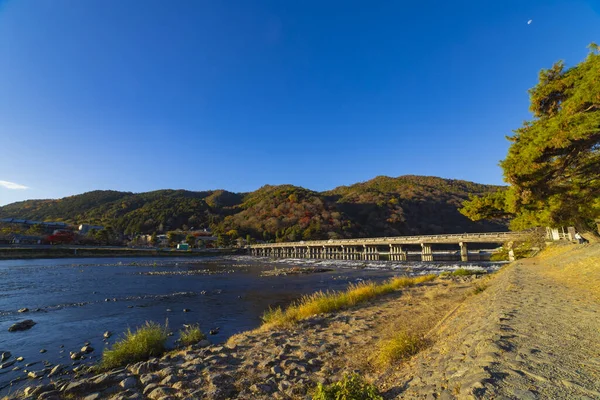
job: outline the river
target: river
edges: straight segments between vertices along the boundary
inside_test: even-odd
[[[79,351],[86,341],[95,349],[84,362],[90,363],[99,360],[103,349],[118,340],[127,329],[133,329],[147,321],[166,323],[172,331],[177,332],[186,324],[198,323],[203,331],[218,330],[218,334],[209,336],[210,342],[222,342],[235,333],[256,328],[264,311],[272,306],[284,306],[304,294],[320,290],[336,290],[345,288],[349,282],[364,280],[380,281],[401,273],[425,273],[432,269],[440,270],[457,268],[459,263],[435,264],[414,263],[394,264],[382,262],[283,260],[275,261],[242,256],[236,257],[189,259],[122,258],[10,260],[0,261],[0,352],[12,352],[12,357],[8,361],[20,356],[26,360],[0,370],[0,396],[24,383],[9,386],[11,381],[26,377],[22,369],[39,370],[44,367],[44,363],[70,365],[69,351]],[[261,276],[262,271],[316,263],[327,266],[332,271],[305,275]],[[37,324],[27,331],[7,332],[10,325],[31,318]],[[104,331],[115,332],[107,343],[103,342]],[[38,363],[28,368],[25,364],[33,362]],[[177,334],[168,343],[172,346]],[[25,307],[29,312],[18,313]],[[486,269],[495,268],[486,263]]]

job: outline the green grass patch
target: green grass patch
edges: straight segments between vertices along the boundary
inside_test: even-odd
[[[462,268],[460,268],[455,270],[450,274],[453,276],[467,276],[480,274],[484,274],[486,272],[479,270],[468,269]]]
[[[402,288],[411,287],[435,279],[436,275],[425,275],[416,277],[395,277],[381,284],[377,284],[372,282],[363,282],[356,284],[351,284],[346,291],[336,292],[325,292],[321,291],[308,295],[302,297],[301,299],[284,310],[280,308],[270,309],[265,312],[263,316],[263,329],[290,326],[299,321],[319,314],[332,312],[352,307],[358,304],[374,298],[397,290]]]
[[[185,346],[189,346],[197,343],[206,338],[206,337],[200,329],[199,324],[194,324],[196,325],[187,326],[184,330],[180,331],[180,342]]]
[[[352,374],[350,375],[346,375],[339,381],[328,385],[318,384],[313,394],[313,400],[384,400],[375,386],[364,381],[360,375],[356,374]]]
[[[154,356],[158,356],[164,353],[168,335],[168,330],[167,325],[163,326],[153,322],[146,322],[146,324],[137,328],[135,332],[128,330],[124,338],[113,345],[111,349],[105,350],[100,364],[100,368],[105,369],[113,368],[144,360]]]
[[[481,293],[487,289],[488,287],[488,285],[481,283],[479,284],[477,284],[473,290],[473,294],[476,295]]]
[[[380,342],[376,358],[377,364],[384,367],[399,361],[407,359],[421,351],[427,344],[426,340],[421,336],[404,332],[399,332],[391,339]]]

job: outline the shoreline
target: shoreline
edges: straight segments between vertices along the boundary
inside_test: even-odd
[[[116,248],[92,248],[78,247],[66,248],[62,247],[36,248],[0,248],[0,261],[5,260],[36,259],[77,258],[144,257],[203,257],[226,256],[242,254],[239,249],[224,249],[205,251],[188,251],[144,249]]]
[[[462,301],[466,293],[471,291],[473,283],[486,279],[477,274],[466,277],[446,277],[390,293],[348,309],[303,319],[288,329],[259,327],[233,335],[225,343],[209,344],[205,343],[174,349],[161,356],[106,371],[79,369],[75,372],[66,366],[42,387],[39,383],[25,384],[19,392],[9,394],[7,398],[37,398],[43,392],[53,392],[57,399],[94,395],[98,398],[125,399],[137,392],[140,398],[159,398],[165,395],[185,394],[190,398],[223,399],[231,398],[282,399],[303,398],[315,382],[329,383],[340,377],[344,371],[357,367],[358,359],[345,356],[351,345],[364,354],[369,351],[370,343],[385,336],[379,329],[390,321],[388,317],[401,315],[404,320],[410,316],[419,323],[413,328],[424,333],[454,306],[456,300]],[[425,302],[427,306],[409,307],[415,300]],[[130,387],[124,381],[136,383]],[[348,360],[354,365],[345,365]]]

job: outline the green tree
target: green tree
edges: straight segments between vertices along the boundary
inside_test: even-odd
[[[181,235],[178,233],[173,231],[169,231],[167,234],[167,238],[169,246],[172,247],[176,245],[181,239]]]
[[[101,229],[95,233],[95,239],[102,245],[108,245],[110,241],[110,235],[108,230],[106,229]]]
[[[230,239],[228,235],[220,234],[217,237],[217,246],[222,248],[223,247],[228,247],[230,244]]]
[[[44,228],[43,225],[39,224],[34,224],[27,230],[27,234],[32,235],[43,235],[46,233]]]
[[[530,109],[534,116],[531,121],[527,121],[508,139],[512,142],[505,160],[501,162],[505,180],[511,186],[505,190],[466,202],[461,212],[472,219],[512,216],[511,229],[521,229],[535,226],[572,224],[582,229],[592,225],[593,220],[600,218],[600,112],[600,48],[592,43],[590,52],[584,61],[566,70],[562,61],[540,72],[538,84],[529,91],[531,104]]]
[[[193,235],[187,235],[186,238],[186,243],[188,243],[191,249],[192,248],[195,246],[196,242],[196,237]]]

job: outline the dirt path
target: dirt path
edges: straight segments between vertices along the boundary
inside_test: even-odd
[[[595,286],[574,278],[576,272],[564,275],[566,258],[560,254],[553,258],[522,260],[499,273],[485,292],[467,300],[439,331],[437,343],[413,359],[408,366],[383,379],[380,385],[386,387],[386,398],[412,398],[557,399],[600,399],[600,305],[595,296]],[[600,258],[590,259],[590,255],[599,254],[598,249],[589,248],[581,259],[588,261],[581,269],[581,276],[590,275],[587,282],[593,282],[600,277]]]

